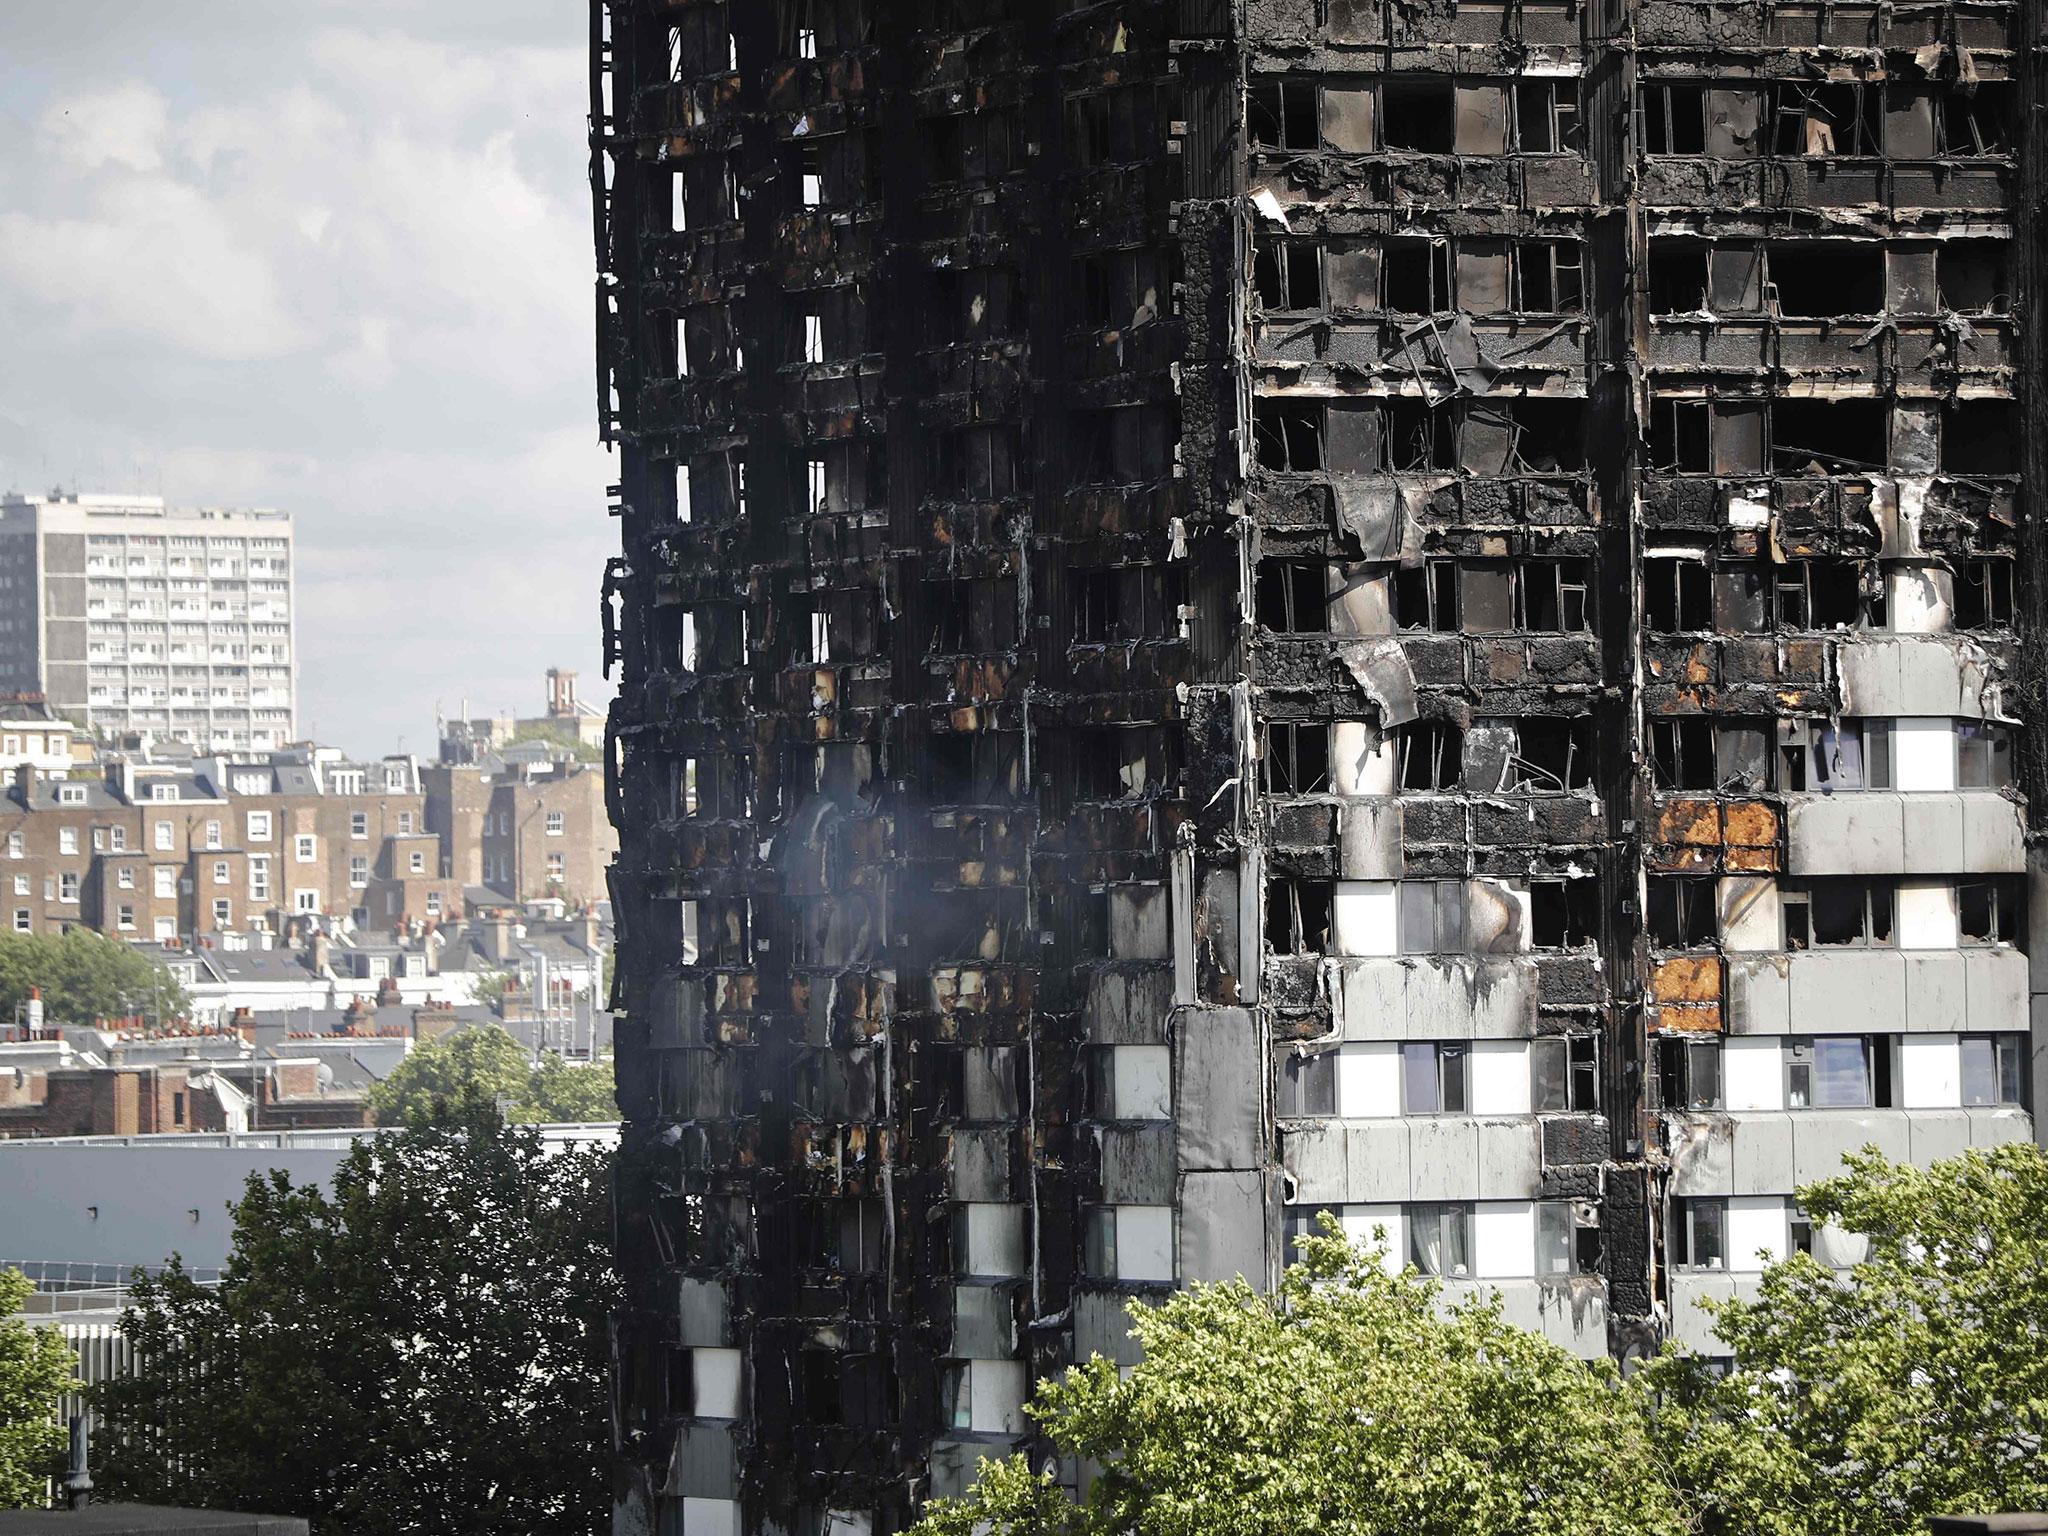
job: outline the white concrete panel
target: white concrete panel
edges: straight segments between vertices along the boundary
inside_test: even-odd
[[[1338,795],[1361,796],[1381,796],[1394,794],[1395,788],[1395,755],[1391,740],[1381,740],[1363,721],[1340,721],[1332,724],[1330,736],[1332,791]]]
[[[1338,1049],[1336,1067],[1337,1113],[1341,1119],[1372,1118],[1400,1116],[1400,1044],[1391,1041],[1347,1044]]]
[[[1387,956],[1397,953],[1397,881],[1336,881],[1334,905],[1335,952],[1349,956]]]
[[[1774,952],[1782,949],[1782,907],[1776,882],[1772,876],[1745,875],[1725,877],[1718,882],[1718,899],[1723,946],[1730,952]]]
[[[1952,621],[1948,594],[1950,579],[1948,573],[1934,566],[1897,563],[1887,569],[1887,613],[1891,630],[1901,633],[1931,634],[1949,631]]]
[[[1723,1082],[1725,1107],[1730,1111],[1757,1110],[1780,1110],[1784,1108],[1784,1074],[1782,1041],[1774,1036],[1730,1036],[1723,1039]]]
[[[684,1536],[741,1536],[741,1507],[738,1500],[687,1497],[682,1500],[682,1527]]]
[[[1171,1118],[1171,1052],[1168,1046],[1133,1045],[1113,1047],[1114,1110],[1116,1118],[1124,1120],[1163,1120]]]
[[[1383,1268],[1390,1274],[1398,1274],[1404,1266],[1407,1250],[1407,1236],[1403,1206],[1391,1204],[1347,1204],[1339,1210],[1339,1221],[1346,1237],[1354,1243],[1370,1248],[1381,1245],[1376,1233],[1384,1230]]]
[[[1474,1206],[1474,1264],[1477,1279],[1534,1278],[1535,1208],[1532,1201],[1480,1201]]]
[[[1469,1057],[1471,1110],[1476,1115],[1523,1115],[1531,1112],[1531,1074],[1528,1043],[1520,1041],[1479,1040],[1472,1043]]]
[[[1757,1273],[1785,1256],[1788,1250],[1788,1217],[1784,1197],[1775,1195],[1731,1197],[1728,1202],[1726,1235],[1729,1270],[1734,1273]],[[1760,1252],[1770,1255],[1766,1260],[1758,1258]]]
[[[1954,1034],[1909,1034],[1899,1037],[1898,1083],[1903,1107],[1910,1109],[1960,1108],[1962,1103],[1960,1073],[1960,1039]]]
[[[741,1350],[722,1348],[698,1348],[691,1351],[694,1415],[701,1417],[728,1419],[741,1417],[742,1364],[743,1356]]]
[[[1137,1281],[1173,1281],[1176,1277],[1174,1254],[1174,1212],[1172,1206],[1116,1206],[1117,1273],[1119,1279]]]
[[[1950,791],[1956,788],[1956,742],[1953,721],[1948,717],[1904,716],[1894,721],[1893,740],[1895,785],[1901,791]]]
[[[1022,1276],[1025,1272],[1025,1246],[1024,1241],[1025,1209],[1022,1205],[987,1202],[966,1203],[968,1259],[966,1273],[984,1276]]]
[[[1901,949],[1955,949],[1960,941],[1956,886],[1950,881],[1926,881],[1901,879],[1896,891],[1897,943]]]
[[[975,1360],[968,1365],[970,1408],[970,1429],[975,1432],[1017,1434],[1027,1432],[1023,1408],[1027,1386],[1026,1368],[1022,1361]]]

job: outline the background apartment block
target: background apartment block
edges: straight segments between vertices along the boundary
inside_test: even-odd
[[[64,494],[39,497],[8,494],[0,507],[0,688],[44,692],[55,709],[101,734],[137,733],[207,751],[264,750],[284,746],[296,736],[295,561],[290,513],[280,511],[170,508],[158,497]]]
[[[1760,1250],[1854,1257],[1791,1197],[1865,1141],[1918,1160],[2030,1135],[2044,1071],[2026,893],[2045,770],[2021,719],[2040,694],[2037,521],[2022,514],[2041,465],[2039,4],[1377,4],[1367,0],[922,6],[594,3],[601,430],[619,448],[622,557],[608,574],[619,864],[620,1251],[637,1299],[621,1319],[618,1378],[627,1524],[667,1532],[890,1532],[989,1455],[1046,1450],[1020,1412],[1033,1380],[1095,1352],[1128,1362],[1124,1302],[1198,1279],[1275,1280],[1290,1238],[1323,1212],[1460,1289],[1498,1288],[1513,1318],[1588,1356],[1704,1338],[1694,1300],[1751,1284]]]

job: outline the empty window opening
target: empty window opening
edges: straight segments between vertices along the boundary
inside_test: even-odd
[[[1248,115],[1252,144],[1257,148],[1307,151],[1322,147],[1317,88],[1313,82],[1289,80],[1254,81],[1248,92]]]
[[[1455,115],[1453,86],[1449,77],[1413,76],[1386,76],[1381,82],[1381,138],[1385,149],[1447,155],[1453,151]]]
[[[1328,951],[1334,887],[1330,882],[1284,877],[1267,881],[1265,925],[1268,946],[1275,954],[1320,954]]]
[[[1959,563],[1953,580],[1953,624],[1958,629],[1975,630],[2012,627],[2014,620],[2014,564],[2009,557],[1994,557],[1966,560]]]
[[[1776,622],[1787,629],[1816,630],[1882,626],[1885,620],[1886,596],[1882,574],[1873,563],[1835,558],[1821,558],[1791,562],[1774,568],[1772,589]]]
[[[1790,83],[1777,86],[1775,150],[1783,156],[1874,156],[1879,154],[1881,99],[1879,91],[1865,89],[1861,83],[1830,83],[1810,86]]]
[[[1591,787],[1593,765],[1592,720],[1588,717],[1565,718],[1526,716],[1514,721],[1517,745],[1506,762],[1499,787],[1502,792],[1550,792],[1574,790]]]
[[[1178,632],[1178,593],[1182,582],[1179,571],[1145,564],[1111,569],[1075,572],[1071,577],[1074,624],[1072,640],[1078,644],[1101,644],[1170,638]]]
[[[1320,308],[1323,302],[1320,274],[1320,247],[1312,241],[1262,241],[1255,254],[1254,271],[1256,285],[1261,303],[1269,310],[1302,310]]]
[[[1424,400],[1397,398],[1386,402],[1386,466],[1396,470],[1450,469],[1457,467],[1457,436],[1455,419],[1448,410],[1437,409]]]
[[[1535,1268],[1538,1278],[1560,1278],[1573,1275],[1598,1275],[1601,1271],[1602,1240],[1598,1206],[1588,1200],[1555,1200],[1536,1203],[1537,1251]]]
[[[1713,721],[1702,717],[1653,719],[1649,725],[1654,788],[1661,790],[1714,790],[1718,785]]]
[[[1323,410],[1320,402],[1263,398],[1255,402],[1254,427],[1259,464],[1266,469],[1284,471],[1311,471],[1323,468]]]
[[[1697,155],[1705,152],[1705,93],[1702,87],[1690,85],[1650,84],[1641,90],[1644,143],[1649,154]]]
[[[1576,80],[1552,78],[1524,78],[1515,83],[1517,146],[1522,153],[1562,153],[1576,151],[1579,145],[1578,118],[1578,84]]]
[[[1600,1106],[1597,1036],[1549,1036],[1531,1041],[1532,1108],[1535,1113],[1598,1113]]]
[[[1652,313],[1693,313],[1707,308],[1708,261],[1707,246],[1676,241],[1652,240],[1650,247],[1648,266],[1650,308]]]
[[[2007,313],[2011,307],[2011,291],[2007,263],[2007,243],[2000,241],[1966,239],[1941,242],[1936,249],[1936,272],[1942,307],[1959,312]]]
[[[1666,1036],[1656,1041],[1659,1101],[1662,1108],[1675,1111],[1720,1109],[1723,1101],[1721,1045],[1718,1040],[1697,1040]]]
[[[1790,317],[1818,317],[1879,314],[1885,310],[1883,246],[1872,242],[1840,241],[1828,243],[1778,243],[1768,249],[1768,275],[1777,314]]]
[[[1963,943],[1970,945],[2011,945],[2017,942],[2023,895],[2022,881],[2016,879],[1990,879],[1959,882],[1957,889],[1959,928]]]
[[[1717,880],[1711,876],[1675,875],[1652,875],[1647,882],[1647,912],[1650,937],[1653,946],[1663,949],[1692,949],[1710,946],[1717,936]]]
[[[1263,764],[1265,789],[1271,794],[1311,794],[1326,791],[1329,786],[1329,730],[1323,722],[1276,722],[1266,724]]]
[[[1819,947],[1890,947],[1893,941],[1894,880],[1857,877],[1825,877],[1781,886],[1780,895],[1787,951],[1802,951]]]
[[[1887,461],[1887,409],[1884,401],[1865,399],[1779,399],[1772,405],[1771,450],[1773,465],[1780,473],[1826,474],[1845,470],[1883,470]]]
[[[1708,565],[1697,557],[1665,555],[1643,561],[1646,612],[1653,632],[1670,633],[1703,631],[1713,628],[1712,596]]]
[[[1558,633],[1581,633],[1588,629],[1588,566],[1583,559],[1570,558],[1557,560],[1533,560],[1522,563],[1516,571],[1522,629],[1535,632]]]
[[[1395,572],[1394,605],[1397,624],[1401,629],[1454,633],[1460,628],[1458,596],[1458,565],[1454,559],[1429,559],[1417,565],[1396,568]]]
[[[1600,881],[1594,875],[1559,878],[1532,878],[1529,882],[1530,943],[1540,949],[1581,948],[1596,945],[1601,917]]]
[[[2012,92],[2009,82],[1980,82],[1972,93],[1950,88],[1941,95],[1943,150],[1949,156],[1966,157],[2003,154],[2009,147]]]
[[[1384,309],[1401,314],[1436,314],[1451,309],[1451,249],[1448,241],[1423,237],[1396,237],[1386,240],[1382,247]]]
[[[1469,1050],[1463,1043],[1412,1042],[1401,1045],[1402,1079],[1402,1112],[1411,1115],[1460,1114],[1469,1112]]]
[[[1944,403],[1940,408],[1941,469],[1949,474],[2002,476],[2016,473],[2019,426],[2017,407],[2012,401],[1968,400]]]
[[[1254,603],[1258,624],[1274,633],[1326,633],[1328,629],[1328,589],[1330,569],[1326,562],[1299,560],[1268,560],[1259,564]]]
[[[1085,800],[1109,800],[1138,797],[1170,781],[1173,769],[1165,756],[1170,735],[1151,727],[1130,727],[1075,731],[1068,780],[1078,798]]]
[[[1399,728],[1394,737],[1399,756],[1399,782],[1402,789],[1420,791],[1444,791],[1456,789],[1462,781],[1463,732],[1455,725],[1444,721],[1424,720]]]
[[[1515,246],[1516,307],[1521,313],[1580,313],[1584,299],[1583,264],[1580,245],[1569,241],[1526,241]]]

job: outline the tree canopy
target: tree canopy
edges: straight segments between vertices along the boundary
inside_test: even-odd
[[[1933,1514],[2048,1508],[2048,1156],[2031,1143],[1965,1153],[1924,1170],[1889,1162],[1872,1150],[1848,1157],[1844,1174],[1800,1191],[1801,1202],[1813,1220],[1862,1236],[1868,1248],[1850,1282],[1805,1254],[1769,1268],[1755,1300],[1715,1306],[1714,1329],[1735,1364],[1719,1375],[1694,1356],[1671,1351],[1637,1375],[1656,1444],[1711,1536],[1884,1536],[1922,1531]]]
[[[14,1316],[32,1291],[32,1284],[17,1270],[0,1268],[0,1509],[40,1507],[46,1495],[46,1484],[65,1445],[68,1433],[56,1416],[60,1397],[73,1385],[74,1353],[53,1327],[31,1325]]]
[[[399,1125],[432,1114],[436,1105],[502,1105],[508,1119],[523,1122],[591,1122],[617,1119],[613,1070],[608,1057],[586,1065],[570,1063],[549,1052],[536,1061],[503,1027],[493,1024],[456,1031],[413,1049],[395,1071],[371,1089],[371,1100],[379,1125]]]
[[[1504,1322],[1496,1299],[1471,1299],[1443,1309],[1435,1282],[1386,1270],[1379,1255],[1350,1247],[1329,1226],[1287,1273],[1279,1297],[1263,1296],[1242,1282],[1194,1287],[1130,1315],[1145,1354],[1127,1379],[1099,1356],[1040,1388],[1031,1412],[1060,1452],[1101,1466],[1091,1490],[1077,1505],[1021,1458],[987,1467],[968,1499],[935,1505],[917,1530],[923,1536],[1298,1536],[1304,1530],[1392,1536],[1482,1536],[1506,1532],[1589,1536],[1661,1536],[1681,1530],[1678,1510],[1632,1402],[1608,1364],[1589,1366],[1545,1339]]]
[[[1328,1227],[1270,1300],[1241,1284],[1195,1287],[1131,1315],[1145,1354],[1127,1380],[1099,1357],[1040,1387],[1029,1412],[1058,1451],[1100,1471],[1079,1504],[1020,1457],[987,1464],[967,1498],[933,1504],[913,1536],[1288,1536],[1308,1530],[1347,1536],[1568,1532],[1755,1536],[1919,1536],[1932,1514],[2044,1508],[2048,1495],[2048,1154],[2020,1143],[1916,1169],[1866,1151],[1798,1197],[1813,1221],[1866,1250],[1848,1274],[1801,1254],[1770,1267],[1752,1300],[1714,1306],[1715,1360],[1672,1348],[1623,1380],[1503,1321],[1496,1306],[1470,1300],[1445,1310],[1434,1281],[1385,1272],[1380,1255],[1347,1248]]]
[[[0,1015],[11,1019],[35,986],[40,988],[49,1022],[90,1024],[97,1020],[141,1013],[157,1023],[189,1014],[190,999],[171,971],[130,945],[80,926],[59,935],[0,934]]]
[[[608,1155],[546,1149],[534,1129],[504,1126],[491,1111],[474,1105],[354,1145],[328,1192],[277,1173],[252,1177],[236,1210],[235,1245],[219,1285],[199,1286],[179,1268],[137,1283],[121,1326],[143,1369],[95,1391],[104,1426],[95,1481],[113,1497],[301,1515],[327,1536],[442,1536],[509,1532],[586,1536],[608,1523],[607,1323],[614,1296],[608,1233]]]

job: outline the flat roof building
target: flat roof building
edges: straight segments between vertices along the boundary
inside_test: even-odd
[[[99,734],[138,734],[188,744],[201,752],[281,748],[296,736],[295,560],[291,514],[283,511],[169,507],[160,497],[54,493],[47,496],[0,496],[0,689],[43,692],[53,708]]]

